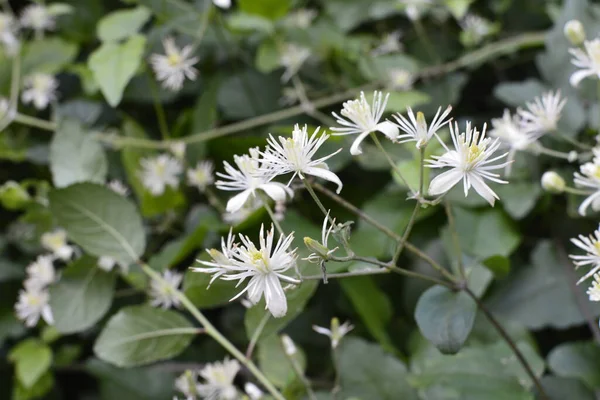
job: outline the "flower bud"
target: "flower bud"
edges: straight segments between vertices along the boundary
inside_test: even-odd
[[[329,249],[317,241],[309,237],[304,237],[304,242],[308,249],[315,253],[324,259],[327,259],[329,255]]]
[[[172,142],[169,147],[169,149],[172,153],[177,159],[183,159],[185,155],[186,145],[184,142],[180,141],[175,141],[177,142]]]
[[[578,20],[570,20],[565,24],[564,29],[564,34],[571,44],[575,46],[580,46],[585,41],[586,37],[585,31],[582,23]]]
[[[0,204],[5,208],[9,210],[18,210],[23,208],[31,201],[31,197],[25,189],[15,181],[8,181],[1,186],[0,187]]]
[[[289,336],[285,334],[281,336],[281,341],[286,355],[291,356],[295,355],[297,353],[297,349],[293,341]]]
[[[554,171],[548,171],[543,174],[541,180],[541,184],[543,189],[551,193],[562,193],[565,188],[565,182],[563,178]]]
[[[578,155],[577,151],[573,150],[568,153],[568,162],[572,163],[576,161],[577,160],[579,155]]]

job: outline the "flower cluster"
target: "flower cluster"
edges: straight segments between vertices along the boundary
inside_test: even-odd
[[[28,327],[35,327],[41,317],[47,324],[52,325],[54,322],[52,311],[49,304],[49,297],[48,286],[56,280],[57,275],[53,264],[54,258],[52,255],[41,255],[31,264],[26,268],[27,277],[23,284],[24,288],[19,293],[18,299],[15,308],[17,316]]]
[[[238,361],[234,360],[230,360],[226,358],[224,361],[207,364],[201,369],[197,371],[187,370],[175,380],[175,389],[184,396],[185,400],[207,399],[232,400],[239,399],[240,395],[234,384],[234,380],[241,367]],[[198,378],[202,378],[201,383]]]

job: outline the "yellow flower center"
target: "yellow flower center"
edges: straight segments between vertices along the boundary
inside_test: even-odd
[[[181,58],[179,54],[175,53],[172,53],[167,56],[168,64],[172,67],[174,67],[180,64],[181,62]]]
[[[596,241],[595,241],[593,245],[594,245],[594,249],[595,248],[597,253],[600,254],[600,242]]]
[[[267,273],[269,272],[268,263],[268,258],[263,251],[255,248],[251,248],[253,249],[249,249],[248,253],[252,261],[252,263],[260,272]]]
[[[476,144],[472,144],[468,149],[467,158],[467,162],[470,164],[475,163],[480,156],[484,151],[485,150],[485,146],[480,146]]]
[[[596,178],[600,180],[600,166],[596,165],[594,165],[593,173],[592,175]]]

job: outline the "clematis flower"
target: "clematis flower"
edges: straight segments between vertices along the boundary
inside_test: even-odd
[[[584,79],[590,77],[600,78],[600,38],[596,38],[590,41],[583,41],[584,49],[576,48],[569,49],[569,51],[574,58],[570,62],[578,68],[580,68],[570,76],[570,84],[575,87]]]
[[[416,147],[419,149],[426,145],[431,139],[442,127],[450,122],[452,118],[447,118],[453,108],[449,106],[441,113],[442,108],[439,107],[429,127],[422,112],[417,112],[416,117],[411,108],[408,108],[408,115],[410,120],[400,114],[392,115],[396,120],[399,127],[405,134],[398,135],[396,139],[399,143],[403,143],[411,141],[416,141]]]
[[[152,54],[150,57],[150,63],[155,73],[158,80],[161,81],[164,88],[174,91],[179,91],[183,86],[184,79],[196,80],[198,70],[192,66],[198,62],[199,57],[191,57],[194,48],[191,45],[185,46],[181,49],[177,47],[173,38],[169,37],[163,40],[163,46],[166,54]]]

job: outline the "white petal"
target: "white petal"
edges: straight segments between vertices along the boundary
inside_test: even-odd
[[[249,190],[245,190],[231,198],[228,202],[226,207],[226,211],[231,213],[235,212],[239,210],[243,207],[252,191],[248,189]]]
[[[597,199],[598,199],[600,195],[600,191],[597,191],[588,197],[583,201],[578,209],[578,213],[583,216],[585,216],[587,208],[589,207],[589,205]]]
[[[263,292],[265,288],[264,277],[261,275],[256,275],[251,278],[247,286],[247,290],[248,298],[253,305],[259,302],[262,296]]]
[[[590,76],[594,75],[594,71],[590,70],[578,70],[572,74],[569,81],[572,86],[577,87],[582,80]]]
[[[275,201],[285,201],[286,197],[286,189],[284,185],[277,183],[267,183],[260,186],[259,188],[263,190],[269,197]]]
[[[365,138],[372,132],[370,131],[365,131],[360,134],[354,141],[350,149],[350,153],[353,155],[358,155],[362,154],[362,150],[360,149],[360,145]]]
[[[399,129],[397,125],[389,121],[384,121],[376,125],[375,129],[381,132],[385,135],[391,140],[394,140],[399,134]]]
[[[476,192],[488,202],[492,206],[494,206],[495,201],[498,197],[493,191],[483,180],[479,175],[472,173],[470,176],[472,185]]]
[[[336,174],[330,171],[323,168],[314,167],[310,167],[303,171],[307,174],[319,177],[334,183],[338,185],[337,191],[335,192],[339,194],[343,186],[342,182]]]
[[[277,318],[283,317],[287,312],[287,300],[280,282],[275,274],[272,273],[265,276],[264,280],[265,288],[265,298],[267,307],[273,316]]]
[[[451,189],[455,185],[463,178],[463,174],[460,170],[456,169],[451,169],[435,177],[431,182],[429,186],[428,193],[431,195],[436,195],[445,193]]]

